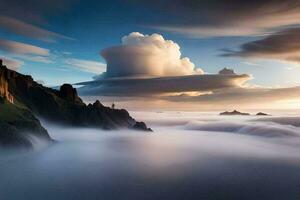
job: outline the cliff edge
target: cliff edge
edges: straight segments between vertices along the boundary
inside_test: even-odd
[[[14,144],[14,138],[24,138],[21,134],[25,132],[29,132],[47,139],[51,140],[46,130],[41,126],[39,120],[34,116],[37,116],[49,121],[59,124],[80,127],[88,127],[99,128],[108,130],[125,128],[129,129],[147,131],[151,131],[144,122],[138,122],[130,116],[128,112],[124,109],[117,109],[106,107],[97,100],[95,103],[86,105],[78,95],[76,90],[71,84],[65,84],[61,86],[59,90],[46,87],[38,83],[30,76],[21,74],[15,71],[11,70],[4,66],[0,59],[0,127],[1,131],[0,136],[0,144]],[[23,140],[24,144],[28,142]],[[20,139],[18,143],[22,143]]]

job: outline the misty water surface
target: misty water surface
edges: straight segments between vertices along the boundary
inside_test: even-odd
[[[166,112],[162,113],[140,113],[136,112],[135,116],[140,119],[146,120],[154,130],[154,133],[149,133],[124,130],[107,132],[93,129],[75,129],[54,126],[44,123],[52,137],[59,142],[46,148],[40,141],[36,143],[37,148],[34,152],[18,154],[6,152],[0,152],[0,198],[6,200],[18,199],[27,200],[106,199],[130,199],[134,200],[161,199],[281,199],[300,200],[300,129],[294,126],[259,120],[255,117],[220,117],[214,114]]]

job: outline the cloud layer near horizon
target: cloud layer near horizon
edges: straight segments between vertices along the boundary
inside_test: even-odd
[[[249,75],[224,75],[217,74],[213,75],[201,75],[179,76],[169,77],[147,78],[119,78],[101,79],[94,81],[82,83],[78,83],[78,85],[86,85],[80,89],[81,94],[86,95],[92,95],[115,96],[157,96],[168,93],[189,92],[205,92],[218,89],[223,89],[235,87],[239,87],[251,78]]]
[[[107,63],[107,68],[106,77],[124,77],[148,76],[152,77],[159,76],[175,76],[186,75],[201,74],[205,73],[199,68],[196,68],[189,58],[183,57],[182,59],[179,45],[171,40],[165,40],[161,34],[144,35],[137,32],[133,32],[122,38],[122,45],[108,48],[103,50],[101,54],[105,59]]]
[[[220,104],[220,103],[233,105],[237,103],[237,101],[239,105],[251,104],[268,103],[276,101],[285,100],[300,99],[300,87],[276,88],[249,88],[245,87],[243,88],[230,88],[226,90],[215,90],[213,93],[194,96],[182,95],[172,96],[166,97],[166,100],[178,102],[196,102],[208,104]]]

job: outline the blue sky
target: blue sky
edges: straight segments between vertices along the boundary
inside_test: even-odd
[[[160,1],[156,0],[117,0],[113,1],[49,0],[40,1],[34,0],[13,0],[9,1],[3,0],[0,4],[0,56],[15,69],[22,73],[29,74],[39,81],[49,86],[56,86],[66,82],[75,83],[94,80],[95,76],[105,72],[107,60],[99,54],[103,50],[111,57],[110,47],[117,46],[117,57],[110,61],[110,69],[119,70],[117,74],[126,75],[121,73],[126,68],[130,75],[135,75],[162,76],[177,76],[196,75],[201,71],[201,78],[205,79],[207,74],[216,74],[225,67],[233,69],[236,74],[232,74],[232,78],[223,82],[222,74],[209,81],[225,84],[217,88],[213,83],[207,83],[210,87],[210,91],[200,87],[195,90],[199,93],[211,93],[217,96],[224,86],[236,87],[239,91],[225,90],[227,96],[250,95],[251,89],[257,90],[254,94],[272,89],[271,94],[262,94],[274,99],[273,92],[277,94],[277,100],[284,96],[291,96],[289,92],[294,92],[293,87],[298,87],[300,83],[300,44],[300,1],[285,1],[273,0],[248,2],[240,0],[232,0],[228,2],[217,0],[171,0]],[[138,54],[133,54],[131,46],[140,47],[142,53],[147,48],[148,60],[155,44],[160,51],[155,64],[151,61],[154,66],[148,66],[149,60],[138,70],[132,71],[137,63],[132,62],[130,67],[126,60],[134,60],[142,64]],[[119,56],[120,52],[128,53],[129,57],[125,59]],[[106,90],[104,86],[96,95],[102,96]],[[278,94],[276,89],[286,89],[287,91]],[[194,101],[194,96],[184,93],[189,96],[188,101]],[[181,57],[173,57],[173,53],[181,53]],[[122,41],[123,36],[129,37],[127,42]],[[192,88],[188,88],[182,92],[190,92]],[[127,66],[116,66],[126,62]],[[159,70],[169,72],[161,74]],[[172,92],[179,91],[173,87]],[[159,63],[162,59],[166,64]],[[194,64],[199,70],[193,69]],[[245,73],[248,78],[240,75]],[[161,56],[169,52],[166,57]],[[187,62],[184,57],[190,58]],[[123,94],[113,93],[118,96]],[[176,49],[178,44],[180,50]]]
[[[64,64],[63,59],[70,57],[80,59],[97,61],[105,63],[105,61],[99,54],[100,50],[120,43],[122,37],[132,32],[140,32],[144,34],[158,33],[162,35],[167,39],[172,40],[180,45],[182,54],[188,57],[198,66],[208,73],[217,73],[221,68],[226,67],[232,68],[237,72],[251,74],[255,78],[251,83],[267,86],[293,84],[291,83],[300,81],[300,76],[294,75],[299,73],[298,67],[294,64],[287,63],[274,60],[248,59],[232,57],[221,57],[222,52],[221,49],[237,49],[241,44],[256,40],[262,36],[202,37],[196,37],[188,35],[166,31],[151,27],[149,24],[163,21],[172,14],[147,8],[145,4],[139,4],[132,1],[125,3],[121,1],[89,1],[88,3],[84,1],[76,1],[73,3],[66,2],[66,8],[56,9],[60,12],[52,12],[45,15],[37,11],[38,16],[43,19],[43,23],[38,23],[39,27],[73,38],[73,40],[60,39],[54,43],[49,43],[22,36],[11,32],[4,29],[0,29],[0,38],[10,40],[26,43],[49,49],[54,54],[53,63],[44,63],[25,61],[23,66],[19,70],[20,72],[30,74],[36,79],[42,80],[49,85],[56,85],[65,82],[71,82],[73,83],[91,79],[95,74],[81,71],[68,65]],[[30,20],[23,20],[27,23],[31,23]],[[288,77],[289,81],[285,81]]]

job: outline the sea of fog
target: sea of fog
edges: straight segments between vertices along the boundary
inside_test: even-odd
[[[92,129],[78,129],[56,126],[43,122],[49,133],[58,143],[48,146],[41,141],[32,139],[36,147],[34,151],[20,153],[0,151],[0,199],[7,200],[101,200],[174,200],[178,199],[213,200],[223,199],[254,200],[300,200],[300,117],[295,113],[283,113],[277,112],[271,117],[241,116],[220,116],[216,113],[208,112],[133,112],[133,116],[139,120],[143,120],[155,131],[152,133],[127,130],[113,131],[104,131]]]

